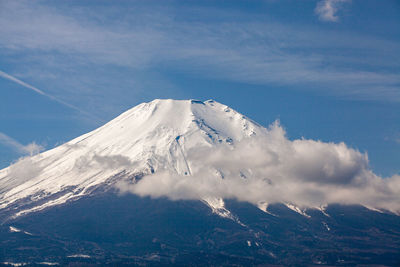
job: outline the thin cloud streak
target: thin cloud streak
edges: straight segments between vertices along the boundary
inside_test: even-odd
[[[17,152],[21,154],[27,154],[31,156],[36,154],[44,150],[44,147],[33,142],[25,146],[20,143],[16,140],[9,136],[1,132],[0,133],[0,143],[5,145],[11,148]]]
[[[0,143],[1,143],[13,149],[19,153],[25,153],[25,147],[20,143],[14,139],[5,134],[1,132],[0,133]]]
[[[25,87],[30,89],[42,95],[49,97],[49,96],[44,93],[44,92],[39,89],[24,82],[4,72],[0,70],[0,76],[4,78],[14,82]]]
[[[50,99],[56,102],[74,110],[79,112],[80,113],[85,115],[90,118],[95,120],[100,123],[104,121],[89,113],[79,108],[60,99],[48,94],[37,88],[31,85],[24,82],[19,79],[4,72],[0,70],[0,76],[11,81],[16,83],[37,93]]]

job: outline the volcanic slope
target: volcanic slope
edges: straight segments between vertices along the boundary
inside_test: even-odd
[[[15,217],[52,206],[61,204],[90,194],[100,187],[112,187],[117,181],[124,180],[133,182],[144,175],[153,173],[161,169],[171,171],[181,175],[191,175],[194,166],[186,158],[187,151],[199,147],[210,147],[220,144],[229,145],[250,136],[266,134],[267,130],[229,107],[212,100],[203,102],[195,100],[155,100],[148,103],[141,104],[127,111],[98,129],[81,136],[53,149],[31,157],[23,159],[11,166],[0,171],[0,209],[11,216]],[[231,217],[230,213],[225,209],[223,200],[218,198],[203,199],[214,211],[222,216]]]

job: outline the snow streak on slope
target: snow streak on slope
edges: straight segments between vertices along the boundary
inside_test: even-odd
[[[150,197],[168,197],[172,199],[197,199],[206,202],[215,213],[226,218],[237,220],[225,207],[223,199],[232,198],[252,203],[267,213],[268,203],[283,202],[294,211],[308,217],[303,208],[310,207],[319,209],[329,203],[360,204],[372,208],[400,211],[400,176],[383,179],[374,174],[369,168],[367,155],[347,147],[344,143],[336,144],[303,139],[292,141],[288,140],[282,127],[277,122],[266,129],[226,106],[211,100],[203,102],[194,100],[155,100],[149,103],[140,104],[101,127],[54,149],[22,160],[0,172],[0,210],[12,216],[17,216],[74,200],[97,191],[116,187],[122,191]]]

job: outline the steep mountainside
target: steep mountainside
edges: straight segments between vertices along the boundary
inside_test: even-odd
[[[224,143],[229,144],[247,137],[264,134],[267,130],[226,106],[211,100],[203,102],[194,100],[181,101],[173,100],[155,100],[149,103],[144,103],[133,108],[101,127],[53,149],[18,162],[15,166],[11,166],[0,171],[0,210],[7,211],[12,216],[17,216],[69,201],[87,195],[100,186],[110,186],[117,180],[126,179],[130,181],[142,176],[156,171],[161,168],[185,175],[191,175],[191,168],[195,168],[185,157],[187,151],[194,148]],[[219,207],[223,206],[222,200],[213,199],[208,201],[213,206]]]

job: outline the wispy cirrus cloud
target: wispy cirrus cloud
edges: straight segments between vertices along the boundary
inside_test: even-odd
[[[337,22],[339,19],[337,13],[342,4],[347,3],[348,3],[352,0],[323,0],[319,2],[318,1],[316,8],[315,7],[315,12],[318,16],[320,20],[324,21],[333,22]]]
[[[85,16],[80,16],[82,7],[55,8],[42,2],[10,2],[5,4],[0,17],[0,46],[11,55],[18,55],[29,50],[28,64],[39,64],[42,68],[29,69],[28,75],[37,80],[46,73],[54,75],[53,83],[62,84],[59,89],[66,95],[74,95],[78,89],[81,95],[79,104],[90,103],[100,110],[108,106],[94,100],[96,96],[104,101],[123,100],[138,90],[149,92],[149,87],[156,88],[158,84],[149,86],[153,74],[161,69],[175,70],[188,74],[227,81],[236,81],[253,84],[287,86],[300,90],[311,90],[347,98],[400,102],[398,63],[400,47],[398,43],[365,35],[359,35],[351,33],[321,32],[308,27],[292,26],[270,21],[259,21],[243,14],[233,14],[241,17],[240,23],[228,18],[214,21],[175,20],[176,11],[172,8],[157,8],[153,9],[128,7],[107,8],[99,6],[84,9]],[[337,20],[337,8],[346,0],[329,0],[319,2],[316,12],[326,19]],[[208,13],[208,8],[198,8],[195,14]],[[120,20],[112,20],[116,13]],[[108,97],[110,91],[114,92],[113,97]],[[363,51],[362,55],[353,52]]]
[[[16,140],[9,136],[1,132],[0,133],[0,143],[9,147],[17,152],[21,154],[34,155],[44,150],[44,147],[40,145],[33,142],[27,145],[23,145]]]

